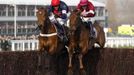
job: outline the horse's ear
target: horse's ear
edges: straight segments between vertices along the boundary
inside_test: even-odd
[[[81,11],[79,9],[77,12],[77,15],[80,15],[81,13]]]
[[[81,10],[75,9],[71,12],[73,13],[77,13],[75,14],[79,15],[81,14]]]
[[[38,7],[36,12],[43,10],[44,10],[44,7]]]
[[[78,10],[76,9],[74,9],[73,12],[78,12]]]

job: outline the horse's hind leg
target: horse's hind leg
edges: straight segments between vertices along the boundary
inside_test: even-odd
[[[100,48],[103,48],[105,45],[106,37],[105,39],[105,34],[103,30],[104,29],[101,29],[98,39],[99,39],[98,44],[99,42]]]
[[[96,43],[99,44],[100,48],[103,48],[105,45],[105,35],[104,37],[102,36],[101,35]]]

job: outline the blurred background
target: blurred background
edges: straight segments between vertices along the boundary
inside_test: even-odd
[[[133,22],[134,16],[133,14],[134,10],[133,11],[134,4],[133,6],[134,0],[95,0],[101,2],[102,2],[106,4],[106,9],[108,12],[108,21],[107,19],[108,24],[107,25],[110,30],[109,36],[113,36],[111,35],[116,36],[134,36],[134,20]]]

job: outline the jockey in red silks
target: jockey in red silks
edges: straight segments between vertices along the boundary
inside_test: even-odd
[[[49,18],[51,21],[51,22],[56,24],[59,29],[58,28],[58,32],[61,33],[58,35],[63,35],[63,40],[67,40],[67,37],[65,36],[65,32],[63,24],[64,26],[66,22],[67,21],[69,9],[66,3],[62,1],[58,0],[52,0],[51,3],[51,4],[48,9],[49,17]],[[56,16],[58,17],[55,17]]]
[[[82,20],[87,22],[91,30],[90,33],[92,38],[96,37],[95,36],[95,33],[93,29],[93,25],[92,25],[94,21],[93,21],[92,17],[96,16],[95,15],[95,7],[94,6],[90,1],[86,0],[80,0],[80,1],[77,7],[78,10],[83,11],[81,12]]]

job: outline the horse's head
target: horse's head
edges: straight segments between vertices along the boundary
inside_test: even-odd
[[[46,22],[48,18],[48,14],[46,9],[42,7],[37,9],[39,10],[36,12],[37,19],[38,21],[37,22],[40,28],[43,24],[44,26],[45,20]]]
[[[71,31],[72,30],[76,30],[80,22],[80,11],[76,10],[73,10],[71,13],[69,20],[70,20],[70,25],[69,23],[70,26]]]

